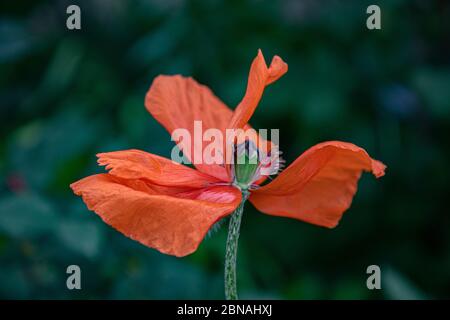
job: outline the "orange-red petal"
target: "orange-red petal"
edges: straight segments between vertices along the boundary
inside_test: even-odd
[[[314,224],[331,228],[336,226],[344,213],[349,207],[357,190],[357,183],[363,170],[371,172],[378,178],[384,175],[386,166],[382,163],[371,158],[365,150],[350,143],[332,141],[318,144],[310,148],[298,158],[276,178],[271,182],[252,193],[250,200],[256,208],[267,214],[298,219]]]
[[[75,194],[81,196],[89,209],[95,212],[107,223],[128,237],[163,253],[181,257],[189,254],[195,251],[209,229],[215,222],[233,212],[241,200],[241,195],[237,189],[230,187],[212,187],[176,195],[161,194],[150,186],[147,188],[145,183],[140,180],[125,180],[109,174],[99,174],[87,177],[72,184],[71,187]]]
[[[232,116],[232,112],[220,99],[215,96],[209,88],[198,83],[192,78],[186,78],[179,75],[171,76],[161,75],[155,78],[145,98],[145,106],[152,116],[172,134],[174,130],[182,128],[186,129],[190,132],[192,140],[194,139],[194,121],[202,121],[202,128],[203,132],[211,128],[220,129],[223,133]],[[224,180],[228,177],[225,170],[222,166],[216,165],[198,164],[194,163],[197,169],[204,172]],[[180,149],[192,147],[190,161],[194,162],[192,158],[195,150],[203,150],[206,146],[206,144],[196,140],[192,146],[184,141],[176,141],[176,143],[183,143],[180,147]]]
[[[274,82],[287,72],[289,66],[278,56],[274,56],[269,67],[267,67],[264,57],[260,49],[252,63],[249,74],[246,92],[244,97],[240,103],[236,108],[230,121],[228,128],[242,128],[247,124],[254,112],[262,96],[264,90],[266,86]]]
[[[109,173],[115,176],[126,179],[144,179],[156,184],[164,186],[170,186],[199,188],[207,186],[221,181],[209,175],[159,156],[139,150],[132,149],[127,150],[103,153],[97,154],[99,164],[105,166]]]

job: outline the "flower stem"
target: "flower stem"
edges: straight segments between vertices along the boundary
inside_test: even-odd
[[[225,262],[225,296],[227,300],[237,300],[238,298],[237,294],[236,279],[236,263],[237,257],[238,241],[240,233],[240,228],[241,220],[243,212],[244,205],[249,195],[248,191],[242,191],[242,200],[239,206],[232,214],[230,218],[227,241],[226,245]]]

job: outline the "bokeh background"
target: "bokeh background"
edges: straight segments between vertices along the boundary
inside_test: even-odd
[[[326,140],[345,140],[359,145],[388,165],[387,175],[378,181],[366,173],[362,178],[352,206],[336,229],[330,230],[287,219],[260,214],[248,204],[243,220],[238,259],[238,285],[241,298],[321,299],[405,299],[450,297],[450,218],[448,207],[450,104],[450,1],[400,0],[379,1],[295,0],[272,1],[252,0],[165,0],[143,1],[96,0],[90,1],[1,1],[0,10],[0,297],[10,299],[38,298],[75,299],[132,299],[223,298],[223,260],[227,226],[207,236],[196,253],[182,259],[166,256],[126,238],[102,222],[69,190],[69,184],[87,175],[104,171],[96,165],[96,152],[136,148],[169,157],[172,146],[168,133],[148,114],[143,105],[144,96],[154,77],[161,73],[191,75],[209,87],[233,109],[244,94],[249,65],[260,47],[268,60],[277,53],[289,64],[289,73],[267,89],[251,124],[257,128],[280,128],[280,143],[288,163],[313,144]],[[75,3],[81,7],[82,31],[66,30],[66,6]],[[382,30],[370,31],[365,27],[368,4],[378,4],[382,11]],[[78,264],[82,271],[82,291],[66,289],[66,266]],[[366,267],[375,263],[381,267],[382,291],[366,289]]]

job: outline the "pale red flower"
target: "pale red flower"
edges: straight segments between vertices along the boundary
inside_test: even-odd
[[[197,164],[194,169],[150,153],[137,150],[127,150],[98,154],[98,163],[105,166],[110,172],[89,176],[70,185],[74,193],[82,197],[89,209],[94,211],[107,223],[129,237],[161,252],[177,256],[184,256],[194,252],[212,225],[233,212],[242,201],[241,191],[233,181],[233,176],[228,166]],[[385,165],[371,158],[365,150],[351,143],[332,141],[313,146],[301,155],[272,181],[257,188],[250,188],[249,200],[261,212],[271,215],[293,218],[314,224],[331,228],[336,226],[344,213],[349,207],[357,190],[357,183],[363,171],[372,172],[377,178],[384,175]],[[180,76],[157,76],[145,98],[145,106],[155,119],[171,133],[176,128],[185,128],[192,131],[195,119],[202,121],[205,129],[216,128],[221,130],[246,127],[262,96],[265,87],[280,78],[288,69],[287,64],[276,55],[268,68],[260,50],[251,66],[245,96],[233,112],[205,86],[198,83],[193,79]],[[254,185],[264,182],[263,177],[250,182]]]

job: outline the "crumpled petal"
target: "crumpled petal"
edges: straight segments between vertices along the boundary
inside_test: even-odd
[[[158,193],[160,188],[153,188],[141,180],[125,180],[109,174],[91,175],[70,185],[75,194],[81,196],[89,209],[96,212],[104,221],[128,237],[163,253],[181,257],[189,254],[195,251],[209,229],[217,221],[233,212],[241,201],[241,195],[237,189],[227,186],[218,186],[184,192],[178,196]]]
[[[232,112],[220,99],[215,96],[209,88],[196,82],[195,79],[183,77],[179,75],[169,76],[165,75],[161,75],[155,78],[145,98],[145,105],[147,109],[157,121],[167,129],[171,135],[175,129],[185,128],[190,132],[192,141],[194,138],[194,121],[202,121],[202,128],[203,132],[211,128],[219,129],[223,134],[232,116]],[[195,164],[192,158],[197,149],[200,155],[207,144],[201,142],[201,138],[198,144],[197,139],[192,146],[190,161],[194,163],[195,167],[202,172],[207,173],[225,181],[228,177],[225,168],[216,164]],[[191,144],[186,141],[176,141],[182,151],[185,148],[191,148]]]
[[[274,56],[269,67],[267,67],[264,57],[260,49],[252,63],[249,74],[246,92],[244,97],[233,113],[233,116],[229,123],[228,128],[242,128],[247,124],[254,112],[262,96],[264,90],[266,86],[274,82],[287,72],[289,66],[278,56]]]
[[[219,182],[219,180],[211,176],[186,166],[177,163],[165,158],[139,150],[132,149],[127,150],[103,153],[97,154],[99,164],[105,166],[109,173],[115,176],[126,179],[144,179],[156,184],[166,186],[175,186],[182,187],[201,188]]]
[[[382,163],[371,158],[364,149],[350,143],[332,141],[318,144],[310,148],[299,157],[275,179],[271,182],[252,193],[250,200],[256,208],[267,214],[298,219],[314,224],[331,228],[336,226],[344,213],[350,206],[354,195],[357,189],[357,183],[363,170],[371,172],[378,178],[384,175],[386,166]]]

